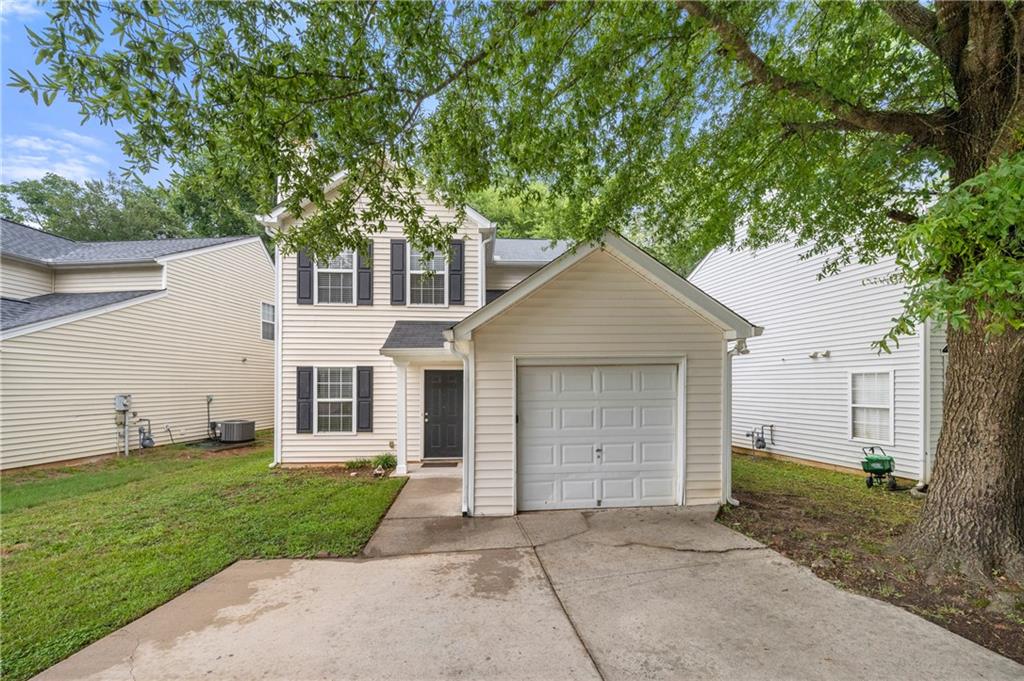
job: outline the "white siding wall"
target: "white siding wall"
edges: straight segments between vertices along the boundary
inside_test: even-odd
[[[259,429],[273,426],[273,342],[261,340],[260,302],[274,302],[273,269],[261,243],[251,243],[168,262],[168,293],[159,299],[3,341],[0,348],[0,374],[3,386],[0,444],[3,468],[45,463],[109,453],[115,450],[113,398],[116,393],[131,392],[138,416],[151,419],[156,444],[168,444],[167,425],[178,441],[206,436],[206,394],[214,395],[213,419],[254,418]],[[138,446],[135,427],[130,428],[132,447]]]
[[[508,290],[537,270],[539,268],[529,266],[496,265],[492,263],[488,265],[486,277],[486,290]]]
[[[801,260],[801,251],[788,242],[755,252],[718,250],[708,257],[689,280],[743,316],[765,327],[764,336],[748,340],[750,354],[733,359],[733,445],[751,447],[746,432],[763,424],[774,424],[776,445],[768,451],[858,469],[864,444],[849,439],[849,371],[895,370],[895,444],[878,443],[896,459],[899,474],[914,478],[920,476],[922,465],[920,434],[920,371],[918,339],[908,337],[891,355],[879,354],[870,344],[882,337],[901,310],[902,286],[878,282],[895,269],[894,261],[887,260],[874,265],[851,265],[837,275],[818,281],[825,255]],[[831,351],[830,358],[810,359],[811,352]]]
[[[53,292],[53,273],[49,268],[39,267],[4,257],[0,262],[0,295],[10,298],[20,299],[47,294]]]
[[[283,256],[282,317],[282,447],[282,463],[330,463],[371,456],[391,451],[397,440],[396,383],[397,374],[393,359],[380,355],[380,350],[396,320],[460,320],[479,307],[479,236],[477,225],[466,219],[459,235],[465,239],[465,305],[437,307],[398,306],[390,304],[389,259],[390,239],[405,237],[398,223],[391,224],[386,233],[374,236],[373,255],[374,304],[370,306],[300,305],[296,303],[296,255]],[[300,366],[367,366],[374,366],[374,429],[372,433],[332,433],[296,434],[296,369]],[[407,394],[410,401],[407,411],[409,460],[420,459],[422,412],[419,406],[419,368],[411,365],[407,370]],[[455,213],[427,202],[427,212],[454,223]]]
[[[721,495],[721,426],[722,332],[662,292],[618,259],[604,251],[596,251],[474,333],[476,369],[475,515],[508,515],[514,513],[515,466],[515,357],[524,355],[575,358],[687,356],[686,453],[685,491],[687,504],[718,503]]]
[[[162,288],[162,265],[147,266],[87,268],[55,271],[54,280],[54,291],[60,293],[77,293],[111,291],[155,290]]]

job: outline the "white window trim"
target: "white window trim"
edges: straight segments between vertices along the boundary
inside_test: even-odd
[[[325,431],[321,434],[333,436],[347,436],[356,434],[357,407],[356,403],[357,383],[358,379],[355,366],[315,366],[314,370],[313,383],[313,435],[320,434],[319,425],[319,402],[336,402],[340,403],[351,402],[352,406],[352,430]],[[352,373],[352,398],[322,399],[318,397],[319,373],[321,369],[350,369]]]
[[[339,255],[346,253],[352,253],[352,269],[325,268],[321,268],[319,262],[314,262],[314,279],[313,283],[314,305],[345,306],[356,306],[358,299],[358,253],[355,251],[342,251]],[[344,302],[338,302],[336,303],[319,301],[319,272],[327,272],[348,273],[352,273],[352,302],[348,303]]]
[[[278,327],[276,320],[277,315],[276,312],[277,309],[275,304],[262,301],[260,303],[260,339],[266,342],[275,342],[278,332]],[[263,333],[263,325],[266,323],[270,323],[273,327],[273,338],[266,338]],[[270,306],[273,311],[272,319],[268,322],[263,316],[263,306],[265,305]]]
[[[849,441],[872,445],[886,445],[893,446],[895,442],[895,374],[893,369],[862,369],[848,371],[847,392],[848,437]],[[853,407],[881,408],[881,405],[853,405],[853,376],[858,374],[889,374],[889,430],[890,438],[886,441],[853,437]]]
[[[406,250],[406,298],[408,307],[445,308],[449,307],[449,270],[450,264],[447,258],[442,256],[442,260],[444,263],[444,270],[440,271],[434,272],[434,276],[441,276],[444,288],[444,302],[440,304],[432,303],[413,303],[411,296],[411,283],[413,274],[424,274],[428,270],[417,270],[414,272],[411,268],[411,262],[413,250],[411,243]]]

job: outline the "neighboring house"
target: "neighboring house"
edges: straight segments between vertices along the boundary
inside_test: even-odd
[[[719,249],[708,255],[689,277],[692,282],[741,314],[757,317],[772,332],[749,342],[750,353],[734,361],[732,438],[736,449],[751,449],[751,431],[764,432],[767,452],[842,467],[859,469],[863,447],[879,446],[896,459],[897,474],[928,483],[941,422],[945,358],[944,326],[925,324],[915,337],[904,338],[891,354],[881,353],[871,345],[882,338],[902,311],[903,286],[888,278],[897,268],[892,258],[872,265],[849,265],[835,275],[818,279],[828,254],[802,258],[807,249],[785,242],[758,251]]]
[[[149,419],[156,444],[203,438],[207,435],[207,395],[211,396],[210,412],[214,420],[241,418],[255,420],[258,428],[271,427],[273,398],[274,270],[268,253],[258,237],[238,237],[111,242],[76,242],[5,220],[0,222],[0,463],[4,469],[110,454],[118,449],[114,396],[129,393],[138,419]],[[138,448],[138,424],[132,419],[129,431],[131,448]]]
[[[432,258],[411,248],[397,223],[373,237],[371,259],[344,252],[329,263],[315,263],[303,254],[278,255],[278,308],[282,316],[278,341],[277,462],[286,465],[337,463],[387,452],[396,455],[400,474],[412,461],[463,459],[463,511],[470,515],[507,515],[530,509],[720,503],[728,497],[728,363],[727,342],[758,334],[761,330],[712,299],[633,244],[610,232],[599,242],[567,250],[565,244],[495,238],[495,225],[471,210],[446,253]],[[270,231],[291,229],[297,222],[282,207],[262,219]],[[456,214],[424,199],[428,213],[454,223]]]

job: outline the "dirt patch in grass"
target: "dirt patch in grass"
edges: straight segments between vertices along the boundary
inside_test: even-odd
[[[1024,587],[995,575],[990,586],[981,586],[954,572],[925,574],[900,553],[900,545],[920,511],[921,502],[904,491],[892,493],[879,489],[868,490],[860,477],[771,460],[739,456],[734,458],[734,495],[740,502],[740,507],[723,509],[718,521],[764,543],[797,562],[809,567],[816,575],[846,589],[893,603],[1018,662],[1024,663]]]

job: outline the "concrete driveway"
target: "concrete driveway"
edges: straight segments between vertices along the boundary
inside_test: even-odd
[[[839,590],[762,545],[713,522],[713,509],[659,509],[537,513],[498,519],[469,519],[448,515],[458,500],[458,479],[411,480],[359,560],[242,561],[167,604],[59,664],[38,679],[486,679],[892,679],[1022,679],[1024,667],[893,606]]]

